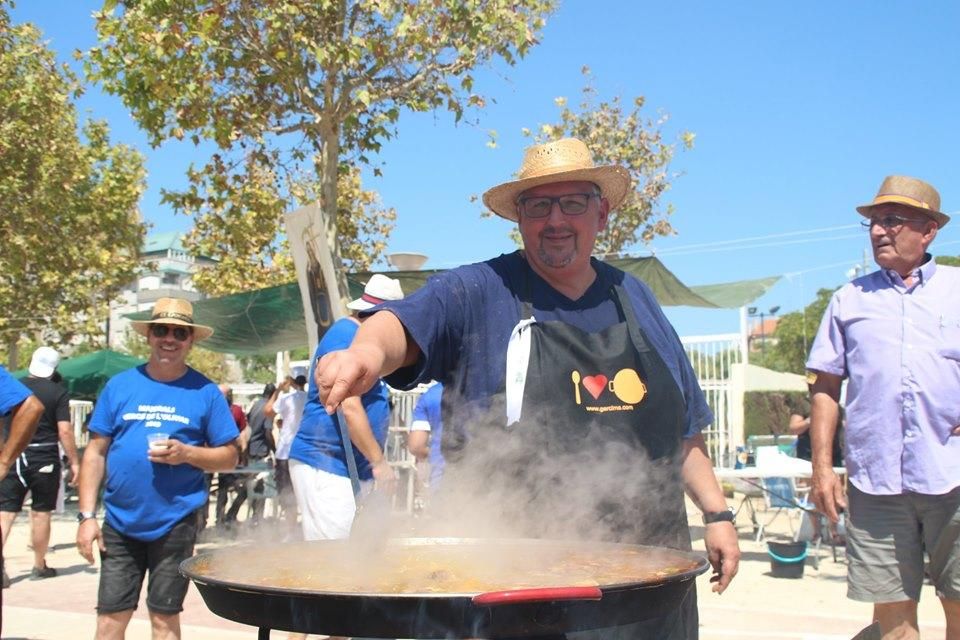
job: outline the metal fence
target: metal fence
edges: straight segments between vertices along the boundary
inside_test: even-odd
[[[84,428],[87,418],[93,409],[93,402],[81,400],[70,400],[69,403],[71,424],[73,428],[74,436],[77,446],[82,447],[86,446],[88,439],[88,434]]]
[[[406,441],[413,419],[413,411],[420,396],[429,387],[422,385],[415,389],[408,391],[401,391],[390,389],[391,410],[387,438],[384,448],[384,455],[387,461],[396,471],[398,482],[398,489],[394,502],[394,508],[409,513],[413,512],[417,490],[417,481],[416,458],[407,450]]]
[[[732,436],[734,426],[738,421],[742,422],[742,392],[733,383],[733,365],[744,364],[745,342],[741,333],[681,337],[681,341],[714,416],[714,423],[703,431],[709,454],[715,466],[731,466],[735,451],[736,442]]]

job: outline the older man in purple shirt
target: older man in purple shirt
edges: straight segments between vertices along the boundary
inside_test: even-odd
[[[864,217],[879,270],[850,282],[835,293],[818,330],[807,364],[812,399],[813,501],[834,522],[840,509],[848,507],[848,598],[874,603],[874,619],[880,623],[885,638],[918,638],[917,606],[924,577],[924,553],[929,557],[929,573],[945,610],[948,639],[960,639],[960,293],[960,267],[938,266],[926,250],[950,217],[940,212],[940,196],[932,186],[914,178],[893,175],[885,179],[873,203],[856,208]],[[847,398],[846,461],[850,482],[846,492],[831,467],[831,444],[836,423],[842,378],[848,378]]]

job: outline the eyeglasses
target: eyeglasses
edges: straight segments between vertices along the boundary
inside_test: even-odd
[[[157,338],[165,338],[172,331],[173,337],[178,341],[182,342],[187,340],[192,333],[190,329],[183,327],[171,327],[167,325],[157,324],[152,324],[150,330],[152,335]]]
[[[541,218],[546,217],[551,213],[554,203],[558,203],[563,214],[570,216],[581,215],[587,211],[590,198],[601,196],[597,193],[574,193],[555,197],[543,196],[531,196],[518,199],[517,204],[521,213],[528,218]]]
[[[907,218],[897,215],[890,214],[879,218],[871,218],[860,222],[862,227],[868,231],[871,230],[874,225],[878,225],[887,230],[901,228],[905,223],[920,222],[926,222],[926,220],[921,219]]]

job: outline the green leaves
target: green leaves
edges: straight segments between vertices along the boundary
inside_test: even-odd
[[[803,374],[805,370],[805,363],[814,337],[835,289],[820,289],[816,295],[816,299],[800,311],[784,314],[780,317],[773,336],[776,340],[771,340],[766,346],[762,365],[776,370]]]
[[[675,231],[669,221],[673,208],[661,205],[661,199],[677,176],[669,171],[675,146],[663,140],[662,129],[667,120],[665,114],[651,120],[641,113],[646,100],[641,95],[630,101],[633,108],[627,112],[619,95],[608,101],[600,101],[592,84],[588,66],[580,70],[587,80],[582,92],[580,104],[573,108],[565,97],[556,97],[554,102],[560,110],[559,122],[541,124],[536,135],[526,128],[522,130],[523,135],[533,137],[538,143],[568,137],[581,138],[593,152],[595,164],[614,164],[627,167],[633,180],[633,190],[610,218],[606,228],[598,237],[594,252],[601,255],[621,253],[638,242],[648,243],[658,236],[674,235]],[[693,148],[694,133],[685,132],[679,137],[685,149]]]
[[[4,251],[0,251],[0,306],[9,311],[0,318],[0,338],[10,355],[16,353],[16,343],[44,335],[68,342],[75,335],[101,335],[107,302],[136,275],[138,251],[145,233],[136,208],[144,187],[145,173],[141,156],[124,145],[111,145],[105,122],[87,122],[78,137],[78,118],[72,100],[79,86],[74,75],[64,66],[56,64],[54,54],[43,46],[38,32],[31,25],[10,25],[6,12],[0,7],[0,159],[0,235],[6,239]]]
[[[379,208],[374,195],[361,189],[357,164],[376,163],[375,155],[392,136],[402,111],[448,110],[455,120],[487,103],[475,89],[471,70],[498,57],[512,64],[529,50],[556,4],[555,0],[437,0],[422,2],[395,0],[274,0],[265,3],[242,0],[142,0],[124,3],[122,14],[106,7],[96,18],[100,44],[88,52],[88,72],[110,92],[119,95],[155,146],[170,138],[214,141],[218,156],[191,174],[188,189],[165,196],[178,211],[195,217],[196,229],[190,241],[222,262],[217,277],[198,277],[199,287],[208,291],[262,286],[278,278],[291,278],[280,227],[282,212],[317,198],[337,230],[333,252],[355,267],[366,267],[379,259],[392,225],[392,210]],[[345,160],[350,170],[342,174],[337,169]]]

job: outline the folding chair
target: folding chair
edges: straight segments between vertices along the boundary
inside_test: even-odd
[[[819,569],[820,550],[824,541],[830,546],[834,563],[838,558],[837,553],[838,545],[831,530],[829,521],[826,516],[815,509],[808,499],[809,488],[798,491],[795,482],[792,478],[764,478],[764,486],[768,507],[777,509],[773,516],[764,526],[768,526],[781,513],[786,513],[789,519],[792,540],[807,542],[813,549],[813,567]],[[836,533],[842,539],[845,535],[844,521],[841,515],[841,520],[836,527]],[[799,513],[798,526],[794,529],[793,518]]]
[[[280,503],[274,473],[271,469],[259,473],[247,479],[246,483],[248,495],[247,509],[247,520],[252,519],[256,501],[263,501],[263,516],[267,517],[266,512],[267,500],[270,500],[270,518],[280,518],[282,507]]]
[[[790,528],[791,537],[796,538],[798,531],[794,524],[794,517],[799,521],[802,515],[812,508],[807,502],[805,494],[800,495],[792,478],[782,477],[765,477],[760,479],[767,510],[775,510],[774,514],[765,523],[761,522],[757,534],[756,541],[762,539],[765,529],[771,525],[781,513],[786,514]]]
[[[838,549],[845,543],[839,542],[845,540],[845,514],[840,514],[840,520],[835,526],[835,531],[831,529],[831,523],[825,515],[816,511],[811,508],[802,515],[800,527],[795,537],[796,541],[806,541],[813,546],[815,552],[814,559],[814,568],[818,568],[821,547],[824,542],[830,547],[833,561],[838,562]]]
[[[757,516],[757,510],[753,503],[754,500],[764,498],[764,492],[758,480],[734,478],[732,482],[735,491],[741,493],[742,497],[734,512],[734,517],[735,521],[742,509],[749,515],[753,529],[753,533],[756,537],[761,531],[759,520]]]

